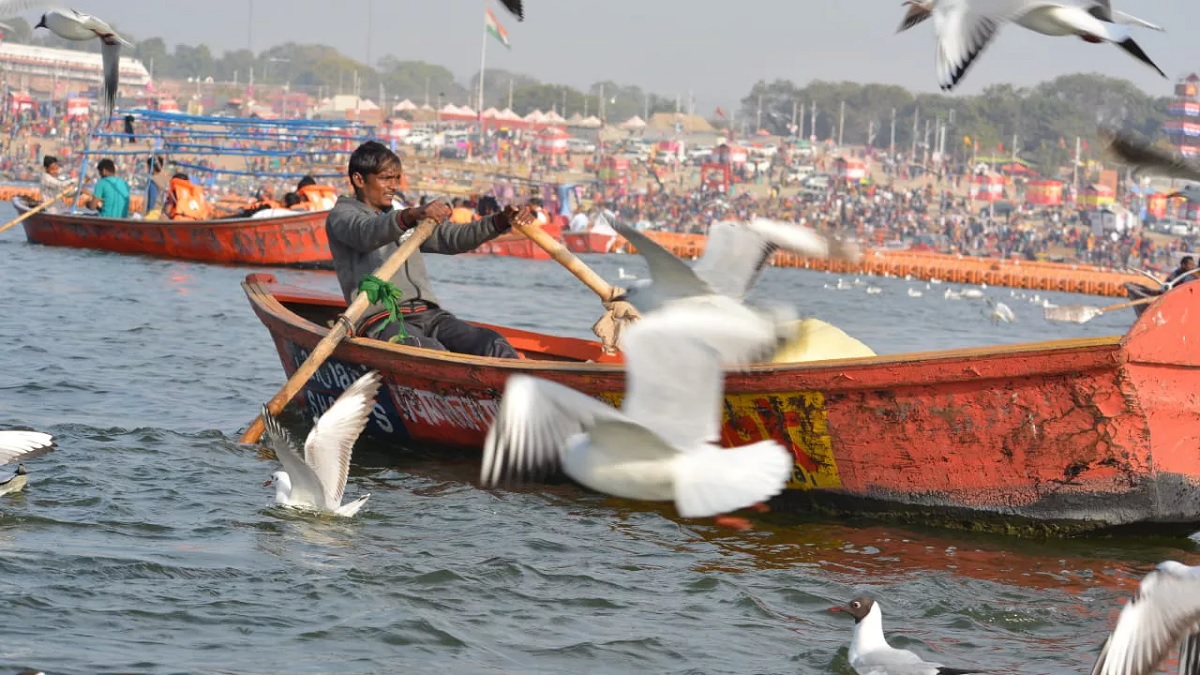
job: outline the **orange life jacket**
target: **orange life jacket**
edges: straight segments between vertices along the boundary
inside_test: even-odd
[[[205,199],[202,188],[186,180],[171,178],[170,186],[163,212],[169,218],[175,220],[209,220],[212,216],[212,209]]]
[[[309,210],[316,211],[332,209],[337,199],[337,191],[333,186],[315,184],[306,186],[298,190],[298,194],[303,198],[302,204]]]

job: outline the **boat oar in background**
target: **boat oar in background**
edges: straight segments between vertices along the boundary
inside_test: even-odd
[[[291,376],[280,391],[267,403],[266,408],[273,415],[278,415],[287,404],[303,387],[346,336],[371,304],[366,293],[360,292],[344,313],[339,316],[328,333],[314,348],[307,359]],[[380,279],[390,279],[432,233],[438,224],[432,220],[423,220],[400,246],[373,274]],[[241,437],[240,443],[257,443],[265,428],[264,423],[260,413]]]
[[[1117,310],[1150,303],[1159,298],[1161,293],[1156,295],[1118,304],[1102,307],[1098,307],[1079,304],[1045,308],[1044,313],[1045,319],[1053,321],[1071,322],[1080,324],[1085,323],[1105,313]],[[1162,293],[1166,293],[1183,280],[1192,275],[1200,272],[1200,267],[1185,272],[1169,282],[1162,283],[1163,288]]]
[[[26,219],[38,213],[52,205],[75,189],[74,185],[66,188],[52,198],[37,205],[31,208],[24,213],[0,227],[0,233],[22,222]]]

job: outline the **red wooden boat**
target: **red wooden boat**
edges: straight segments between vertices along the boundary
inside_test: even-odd
[[[549,260],[550,256],[546,251],[521,234],[513,232],[501,235],[478,246],[473,253],[504,256],[540,260]]]
[[[562,238],[565,245],[572,253],[610,253],[620,236],[616,233],[608,234],[603,234],[588,232],[564,232]]]
[[[538,260],[550,260],[550,254],[519,232],[511,231],[484,243],[475,249],[474,253],[489,255],[496,255]],[[553,221],[543,226],[543,230],[553,238],[562,240],[562,225]]]
[[[1125,335],[795,364],[761,364],[727,375],[723,442],[732,446],[772,437],[794,451],[796,462],[791,488],[773,502],[776,507],[846,514],[876,513],[927,523],[1036,534],[1127,529],[1188,533],[1200,529],[1200,349],[1195,347],[1200,284],[1185,286],[1156,300]],[[345,340],[306,386],[305,401],[313,414],[323,411],[344,387],[369,368],[384,372],[387,384],[369,429],[403,441],[480,448],[508,374],[523,372],[555,380],[617,404],[625,385],[619,357],[605,357],[597,343],[492,326],[508,336],[525,360],[501,360],[424,350],[359,338]],[[340,296],[277,284],[270,275],[249,275],[243,285],[253,309],[269,331],[288,375],[301,364],[345,305]]]
[[[301,212],[275,218],[242,218],[202,221],[114,219],[88,215],[55,214],[43,211],[27,218],[23,223],[28,241],[43,245],[72,247],[224,264],[327,266],[333,264],[325,229],[325,212]],[[22,197],[16,197],[11,201],[18,213],[23,213],[35,204]]]

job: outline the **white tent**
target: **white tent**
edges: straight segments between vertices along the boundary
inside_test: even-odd
[[[647,126],[646,122],[639,117],[635,115],[619,125],[621,129],[634,130],[638,130],[643,129]]]
[[[397,104],[393,107],[393,111],[400,112],[416,110],[417,106],[409,99],[405,99]]]
[[[601,120],[594,116],[589,116],[584,118],[577,123],[577,126],[589,128],[599,128],[604,125]]]

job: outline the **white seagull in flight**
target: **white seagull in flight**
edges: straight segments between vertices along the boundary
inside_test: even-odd
[[[100,39],[103,71],[104,118],[112,117],[119,83],[120,46],[135,46],[123,38],[105,20],[71,9],[51,8],[42,15],[35,28],[45,28],[64,39],[75,41]],[[7,17],[50,4],[50,0],[0,0],[0,18]]]
[[[1165,73],[1149,58],[1131,36],[1130,24],[1162,31],[1160,26],[1112,9],[1110,0],[905,0],[909,9],[898,31],[905,31],[932,16],[938,41],[936,64],[939,85],[944,90],[950,90],[957,84],[1004,23],[1015,23],[1030,30],[1050,36],[1076,36],[1090,43],[1108,42],[1115,44],[1165,77]]]

